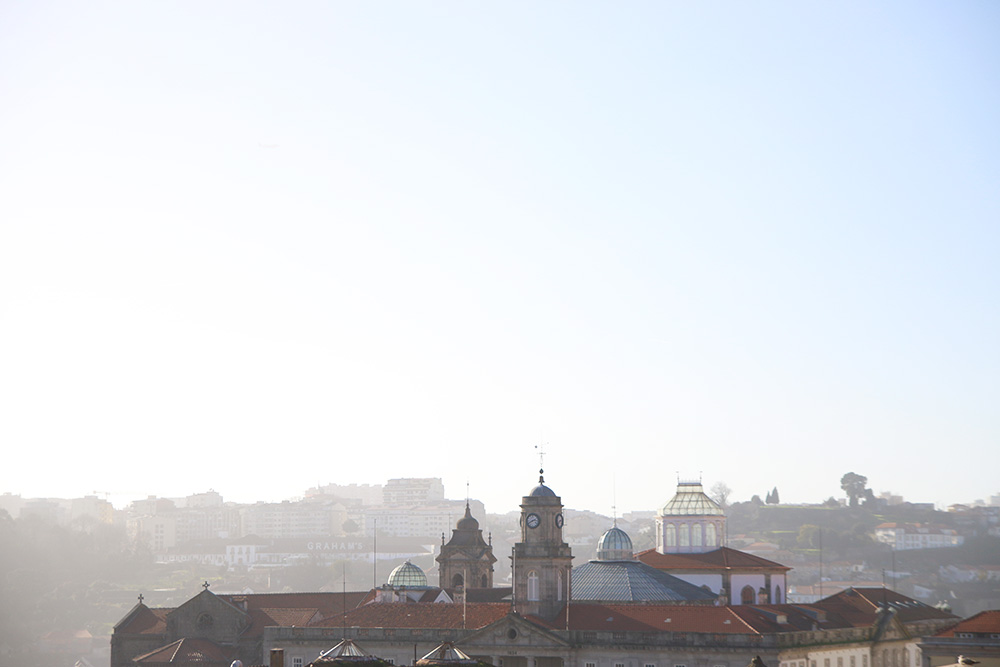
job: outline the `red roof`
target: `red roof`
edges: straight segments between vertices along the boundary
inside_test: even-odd
[[[847,625],[855,627],[865,627],[874,623],[880,608],[887,607],[895,612],[899,620],[904,623],[932,619],[944,619],[955,618],[952,614],[928,605],[886,588],[856,588],[852,587],[816,602],[812,606],[836,615],[842,619]]]
[[[984,633],[993,634],[1000,633],[1000,610],[986,610],[961,621],[954,625],[936,634],[935,636],[944,637],[954,637],[956,633]]]
[[[248,611],[256,609],[277,609],[281,608],[304,609],[309,608],[318,609],[325,613],[339,613],[345,608],[350,609],[356,607],[369,595],[370,591],[344,593],[336,592],[304,593],[270,593],[241,595],[223,594],[217,596],[242,609],[244,601]]]
[[[635,555],[636,559],[655,568],[663,570],[699,570],[714,569],[739,570],[743,571],[752,570],[778,571],[785,572],[791,568],[763,558],[737,550],[726,547],[722,547],[709,552],[689,554],[662,554],[653,549],[642,551]]]
[[[680,605],[595,604],[573,604],[568,608],[570,629],[581,631],[693,632],[708,633],[758,634],[757,630],[743,620],[735,611],[735,607]],[[564,628],[566,624],[566,608],[552,623],[553,627]]]
[[[469,603],[465,605],[454,603],[371,603],[347,612],[346,617],[341,613],[313,623],[312,626],[325,627],[339,627],[345,624],[349,627],[372,628],[443,629],[469,628],[474,629],[484,627],[507,615],[511,605],[503,603]]]
[[[163,634],[166,630],[166,616],[174,608],[150,608],[141,603],[133,609],[131,614],[124,619],[120,625],[115,628],[116,632],[132,634]]]
[[[149,664],[187,663],[193,662],[206,663],[227,663],[233,659],[234,653],[230,650],[225,650],[209,640],[182,638],[170,644],[140,656],[133,658],[134,663]]]

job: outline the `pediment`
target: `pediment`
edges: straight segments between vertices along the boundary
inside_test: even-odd
[[[873,642],[882,642],[902,640],[907,640],[912,638],[905,626],[899,619],[896,614],[891,614],[886,618],[881,618],[876,621],[873,636]]]
[[[558,649],[568,647],[569,643],[551,631],[515,613],[509,613],[504,617],[482,628],[462,641],[460,646],[473,650],[479,646],[493,651],[500,647],[505,647],[510,650],[516,650],[520,648],[532,649],[549,648]]]
[[[166,615],[168,634],[177,637],[197,637],[212,639],[222,636],[227,632],[227,628],[243,628],[250,624],[250,616],[243,610],[207,590],[206,589]]]

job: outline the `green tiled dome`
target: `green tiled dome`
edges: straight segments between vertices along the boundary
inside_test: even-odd
[[[407,560],[392,571],[388,579],[388,585],[396,588],[401,587],[416,588],[427,587],[427,578],[422,569]]]

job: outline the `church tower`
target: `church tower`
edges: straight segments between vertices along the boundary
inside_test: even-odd
[[[515,610],[524,615],[533,614],[548,619],[554,618],[566,603],[569,596],[570,575],[572,567],[572,550],[562,537],[564,521],[561,499],[544,483],[543,471],[540,470],[539,484],[527,495],[522,498],[521,509],[521,541],[515,544],[512,558]]]
[[[450,540],[445,544],[443,534],[440,554],[436,559],[439,565],[439,586],[443,588],[493,588],[494,565],[497,560],[493,554],[492,544],[484,541],[478,521],[472,516],[470,507],[467,503],[464,517],[459,520]]]

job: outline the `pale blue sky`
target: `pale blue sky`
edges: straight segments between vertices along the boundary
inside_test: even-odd
[[[0,472],[0,490],[33,495],[180,495],[214,488],[231,500],[283,499],[319,482],[379,482],[401,476],[443,476],[449,496],[462,497],[466,481],[492,512],[513,510],[536,476],[535,444],[548,442],[547,477],[568,506],[610,512],[614,476],[620,511],[653,509],[671,497],[677,473],[730,484],[738,501],[778,486],[783,500],[810,502],[840,494],[839,478],[850,469],[915,502],[966,502],[1000,492],[1000,7],[994,2],[403,3],[0,3],[0,439],[15,461]]]

